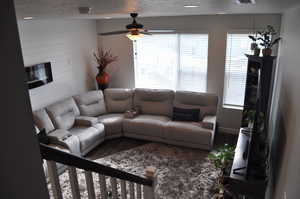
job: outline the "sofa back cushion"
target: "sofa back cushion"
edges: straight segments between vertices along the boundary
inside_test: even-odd
[[[45,129],[45,131],[47,134],[52,131],[56,129],[55,128],[48,114],[44,108],[42,109],[40,109],[33,112],[33,119],[35,124],[39,130]]]
[[[105,113],[106,113],[106,108],[102,91],[98,90],[96,91],[90,91],[86,93],[80,95],[74,96],[74,98],[78,106],[80,111],[80,115],[84,116],[88,116],[92,117],[99,116]]]
[[[139,107],[142,114],[147,114],[162,115],[170,117],[172,116],[172,112],[174,96],[174,91],[170,90],[162,89],[135,89],[134,94],[134,106],[138,106]]]
[[[180,108],[185,108],[196,109],[194,108],[200,109],[200,114],[199,119],[201,120],[207,115],[216,115],[217,111],[218,101],[218,96],[214,94],[196,92],[182,91],[177,91],[175,94],[174,106]]]
[[[63,129],[67,130],[74,126],[75,121],[75,117],[79,116],[79,110],[73,98],[69,98],[69,99],[64,100],[48,106],[47,105],[46,109],[49,114],[50,117],[53,122],[55,127],[58,129]]]
[[[110,89],[105,89],[104,94],[105,98],[105,102],[107,110],[110,113],[123,113],[128,110],[132,109],[133,101],[133,91],[130,89],[119,89],[114,88]]]

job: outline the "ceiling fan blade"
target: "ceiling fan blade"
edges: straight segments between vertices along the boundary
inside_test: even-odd
[[[101,33],[97,33],[102,36],[113,35],[122,34],[130,32],[127,30],[123,30],[121,31],[116,31]]]
[[[147,32],[152,33],[169,33],[174,32],[177,30],[169,29],[151,29],[147,30]]]
[[[142,31],[139,33],[146,35],[152,35],[152,34],[146,31]]]

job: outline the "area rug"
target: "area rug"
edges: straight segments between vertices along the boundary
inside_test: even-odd
[[[215,192],[216,179],[219,171],[215,169],[211,162],[208,159],[208,152],[200,150],[186,148],[156,143],[150,143],[134,148],[116,153],[94,161],[114,168],[140,176],[144,176],[145,170],[149,165],[157,169],[157,183],[155,187],[155,193],[158,199],[212,199]],[[66,172],[59,176],[63,194],[63,198],[67,199],[72,198],[68,174]],[[88,198],[84,174],[82,170],[77,170],[81,194],[81,198]],[[93,174],[96,196],[98,198],[100,198],[100,192],[98,175]],[[107,179],[108,189],[109,191],[111,186],[109,179]],[[50,190],[50,196],[53,198],[51,191],[51,185],[47,185]],[[120,193],[120,185],[118,182],[118,189]]]

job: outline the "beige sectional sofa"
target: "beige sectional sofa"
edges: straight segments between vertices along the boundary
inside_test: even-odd
[[[45,129],[47,134],[51,139],[52,143],[65,147],[73,153],[80,155],[85,155],[100,143],[106,139],[110,139],[124,136],[134,138],[160,142],[177,145],[208,150],[212,149],[216,125],[216,118],[218,101],[218,97],[214,94],[180,91],[175,92],[171,90],[145,89],[106,89],[103,94],[101,91],[92,91],[72,97],[48,106],[33,113],[35,123],[39,130]],[[180,108],[195,109],[200,109],[199,122],[193,122],[173,121],[172,119],[174,106]],[[140,112],[135,118],[126,118],[123,112],[138,107]]]

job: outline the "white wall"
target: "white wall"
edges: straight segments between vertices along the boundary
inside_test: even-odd
[[[52,66],[53,82],[44,86],[30,90],[30,96],[33,110],[34,110],[69,96],[83,92],[88,90],[94,88],[95,84],[94,77],[95,79],[96,66],[93,60],[92,54],[97,48],[97,43],[96,22],[92,20],[61,20],[41,20],[19,21],[19,29],[23,56],[25,66],[51,61]]]
[[[278,30],[280,29],[281,17],[280,15],[211,15],[209,16],[194,16],[172,17],[164,17],[140,18],[138,21],[144,24],[147,29],[174,29],[187,32],[208,32],[209,36],[208,80],[207,89],[208,92],[218,93],[220,99],[219,118],[220,127],[232,129],[235,129],[239,128],[241,119],[241,110],[226,109],[222,108],[223,89],[224,81],[224,70],[226,50],[226,35],[228,31],[235,30],[253,30],[253,21],[255,21],[255,27],[258,29],[264,28],[268,25],[273,25]],[[116,36],[99,36],[99,45],[106,49],[111,49],[114,54],[119,56],[118,62],[114,63],[110,69],[111,77],[111,87],[125,87],[134,88],[134,68],[132,43],[123,35],[118,35]],[[113,19],[109,20],[97,20],[97,32],[104,32],[118,30],[123,30],[125,25],[132,21],[129,19]]]
[[[300,183],[300,174],[299,170],[300,166],[300,112],[300,97],[299,93],[300,77],[300,59],[299,55],[300,49],[300,4],[299,6],[288,10],[284,13],[282,21],[282,34],[283,39],[280,45],[279,58],[276,80],[275,91],[273,99],[272,112],[270,131],[273,135],[273,140],[271,154],[271,163],[272,169],[269,193],[269,199],[283,199],[285,194],[287,199],[296,199],[300,198],[300,191],[299,187]]]

